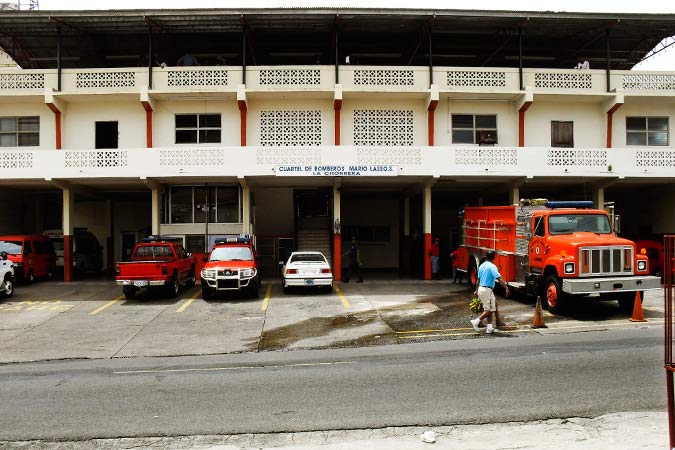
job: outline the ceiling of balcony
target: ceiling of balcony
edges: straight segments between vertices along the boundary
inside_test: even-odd
[[[241,65],[244,57],[243,38],[246,34],[245,58],[248,65],[335,64],[336,40],[340,64],[349,56],[351,65],[428,65],[430,41],[434,66],[468,66],[519,67],[519,30],[522,30],[522,51],[524,67],[573,68],[578,62],[589,61],[591,68],[606,68],[608,45],[612,69],[630,69],[664,38],[675,35],[675,14],[638,14],[523,12],[458,10],[300,9],[248,9],[73,11],[0,11],[0,45],[24,68],[55,68],[59,29],[61,34],[62,68],[147,66],[149,29],[153,34],[152,47],[153,63],[175,65],[182,54],[192,53],[202,65]]]

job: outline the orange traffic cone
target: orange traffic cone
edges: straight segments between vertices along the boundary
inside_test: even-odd
[[[536,304],[533,322],[530,328],[547,328],[544,322],[544,317],[541,302],[541,297],[537,296]]]
[[[632,316],[629,321],[636,322],[647,322],[647,320],[644,316],[640,295],[640,291],[636,291],[636,296],[635,296],[633,312]]]

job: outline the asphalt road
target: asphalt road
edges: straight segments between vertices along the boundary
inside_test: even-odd
[[[483,339],[347,349],[234,354],[198,357],[60,361],[0,366],[0,440],[47,439],[83,439],[101,437],[162,436],[299,431],[418,425],[442,425],[518,421],[571,416],[594,416],[617,411],[666,410],[662,328],[649,328],[561,334],[492,337]]]

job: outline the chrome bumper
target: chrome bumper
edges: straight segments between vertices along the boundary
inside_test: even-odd
[[[150,287],[158,286],[162,286],[166,285],[166,280],[116,280],[116,284],[119,286],[128,286],[145,287],[152,286]]]
[[[626,277],[581,278],[571,279],[562,279],[562,291],[566,293],[573,294],[608,293],[619,292],[631,292],[657,289],[661,288],[660,278],[651,276],[630,276]]]
[[[202,277],[201,279],[202,283],[207,285],[210,288],[215,289],[219,291],[238,290],[248,287],[254,277],[247,277],[243,278],[233,277],[228,277],[206,278]],[[220,288],[218,281],[223,281]],[[223,284],[228,287],[222,287]],[[236,287],[234,285],[236,281]]]

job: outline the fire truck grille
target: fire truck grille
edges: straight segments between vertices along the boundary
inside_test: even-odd
[[[579,272],[580,276],[617,275],[633,275],[633,248],[624,246],[613,246],[611,247],[601,247],[581,248],[579,251]]]

